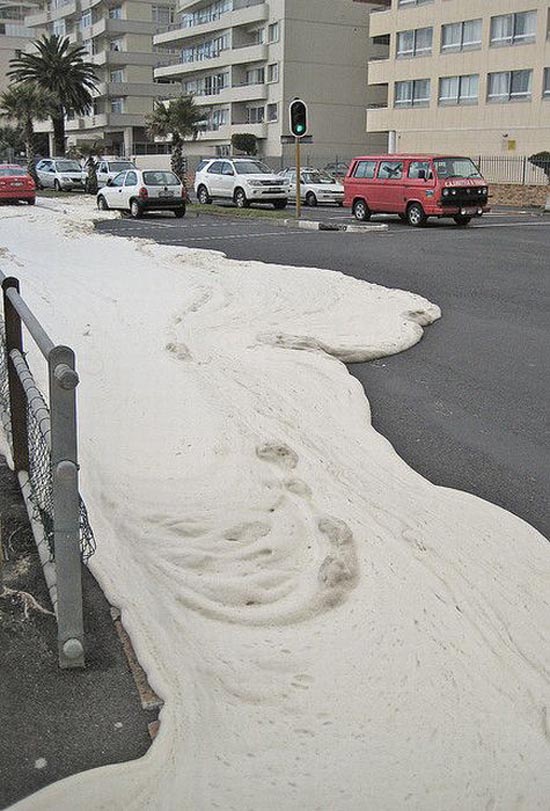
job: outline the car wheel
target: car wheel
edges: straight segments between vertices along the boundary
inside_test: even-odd
[[[137,200],[133,199],[130,204],[130,214],[132,218],[137,219],[143,217],[143,211]]]
[[[234,202],[237,208],[246,208],[250,206],[250,204],[246,197],[244,190],[240,188],[237,188],[234,193]]]
[[[208,192],[207,188],[204,185],[200,185],[197,191],[197,198],[199,203],[203,205],[209,204],[213,201]]]
[[[315,194],[313,192],[309,192],[306,194],[305,201],[306,205],[311,207],[315,207],[318,205],[318,201]]]
[[[61,192],[61,185],[59,181],[55,179],[54,184],[54,190],[57,192]]]
[[[174,214],[176,218],[183,218],[185,215],[186,211],[185,207],[182,207],[174,210]]]
[[[472,218],[470,216],[464,215],[457,215],[453,217],[453,218],[455,222],[458,226],[467,226],[470,222]]]
[[[363,221],[368,221],[371,217],[371,213],[365,201],[361,199],[354,201],[352,212],[356,220]]]
[[[409,205],[407,212],[407,220],[410,226],[415,227],[422,227],[427,223],[427,218],[424,211],[422,207],[419,203],[413,203]]]
[[[288,200],[284,199],[286,200],[278,200],[273,203],[275,209],[280,210],[287,208]]]
[[[100,196],[97,201],[97,208],[101,211],[105,211],[109,210],[109,206],[106,200],[103,196]]]

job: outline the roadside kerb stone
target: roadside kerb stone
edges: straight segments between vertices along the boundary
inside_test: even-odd
[[[291,227],[297,227],[306,230],[332,231],[356,233],[379,232],[387,231],[389,228],[388,224],[383,223],[375,224],[339,224],[327,223],[319,221],[304,220],[286,219],[281,221],[284,226]]]

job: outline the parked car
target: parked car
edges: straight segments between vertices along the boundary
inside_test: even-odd
[[[86,173],[76,160],[61,158],[50,158],[41,160],[37,163],[36,168],[39,184],[39,188],[52,188],[58,191],[70,191],[74,189],[84,189]]]
[[[96,170],[98,182],[98,187],[106,185],[108,181],[114,179],[115,176],[121,172],[136,168],[135,164],[131,161],[126,159],[101,159],[96,165]]]
[[[215,198],[232,200],[238,208],[248,207],[252,203],[270,203],[277,209],[283,209],[287,206],[289,193],[289,183],[260,161],[253,158],[227,158],[211,160],[196,172],[194,187],[198,200],[202,204],[211,203]]]
[[[345,195],[344,204],[351,207],[356,220],[368,220],[374,213],[394,213],[414,227],[424,226],[429,216],[453,218],[457,225],[463,226],[468,224],[472,218],[490,210],[488,203],[489,190],[486,182],[471,159],[467,157],[424,155],[409,155],[391,154],[379,156],[367,156],[355,158],[344,181]]]
[[[349,168],[349,164],[345,162],[341,162],[337,162],[329,163],[324,168],[325,172],[333,177],[338,178],[344,178],[347,173]]]
[[[0,201],[9,202],[15,202],[24,201],[31,205],[35,205],[36,193],[35,183],[25,167],[14,165],[4,164],[0,166]]]
[[[300,173],[301,184],[300,189],[300,198],[306,205],[314,207],[323,203],[329,203],[342,206],[344,197],[344,186],[326,173],[312,168],[303,168]],[[291,198],[296,198],[296,184],[297,174],[295,168],[287,168],[279,174],[286,179],[289,184]]]
[[[118,174],[97,192],[97,205],[100,210],[116,209],[129,211],[133,218],[139,218],[147,211],[173,211],[176,217],[183,217],[186,211],[185,192],[183,185],[177,176],[170,171],[160,170],[140,170],[135,168]]]

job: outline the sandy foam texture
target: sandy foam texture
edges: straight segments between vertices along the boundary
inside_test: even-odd
[[[365,392],[342,363],[389,355],[414,345],[439,314],[438,308],[415,294],[382,288],[329,271],[232,261],[218,253],[167,247],[68,229],[62,213],[14,210],[0,224],[8,269],[22,278],[24,294],[55,339],[75,345],[82,380],[79,390],[81,482],[99,544],[92,566],[113,604],[117,604],[154,689],[165,699],[159,736],[144,759],[80,774],[52,786],[16,806],[22,809],[217,809],[357,811],[361,809],[544,809],[550,795],[550,701],[549,546],[534,529],[502,510],[466,494],[435,487],[410,469],[372,427]]]

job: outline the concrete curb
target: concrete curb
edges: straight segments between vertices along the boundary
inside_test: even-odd
[[[380,223],[382,224],[335,224],[309,220],[303,220],[285,219],[282,224],[288,227],[297,227],[305,230],[309,230],[356,233],[379,232],[384,232],[389,230],[388,224]]]

